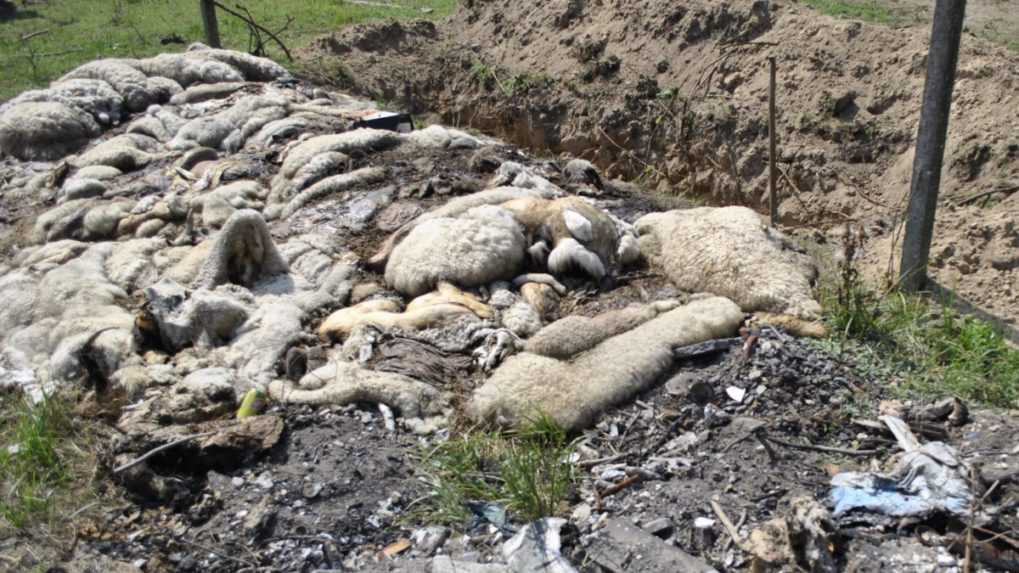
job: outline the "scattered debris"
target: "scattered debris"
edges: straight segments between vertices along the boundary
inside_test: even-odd
[[[688,571],[692,573],[717,573],[717,570],[704,561],[692,556],[631,524],[619,519],[608,519],[604,526],[591,540],[587,551],[591,560],[610,573],[662,573],[678,571]]]
[[[881,416],[882,420],[897,438],[898,445],[903,451],[890,474],[886,475],[858,472],[844,472],[833,476],[831,497],[836,518],[842,518],[855,511],[871,512],[894,517],[929,517],[933,514],[943,512],[958,516],[970,515],[973,496],[969,483],[968,466],[961,461],[955,449],[941,442],[931,442],[922,446],[904,421],[892,416]]]
[[[522,573],[534,571],[546,571],[550,573],[576,573],[576,570],[561,553],[560,531],[567,521],[557,518],[546,518],[526,525],[512,538],[503,545],[502,553],[508,565],[509,570],[515,573]]]

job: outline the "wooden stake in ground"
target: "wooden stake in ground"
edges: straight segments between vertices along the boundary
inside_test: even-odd
[[[775,56],[768,57],[769,65],[769,180],[770,204],[770,221],[772,228],[776,225],[778,217],[778,211],[776,153],[777,142],[776,125],[776,65]]]
[[[203,25],[206,37],[206,44],[213,48],[221,48],[221,43],[220,38],[215,4],[214,0],[200,0],[200,6]]]
[[[928,57],[926,78],[912,174],[910,198],[906,219],[906,227],[900,267],[900,286],[906,292],[916,292],[924,288],[927,282],[927,265],[933,230],[950,109],[965,10],[965,0],[936,0]]]

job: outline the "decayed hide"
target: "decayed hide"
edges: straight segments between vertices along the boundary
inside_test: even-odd
[[[822,309],[812,296],[812,284],[817,275],[817,269],[809,257],[793,250],[772,230],[766,228],[758,215],[749,209],[741,207],[719,208],[700,208],[648,214],[637,221],[636,229],[640,237],[641,250],[654,266],[661,268],[678,288],[692,292],[708,292],[730,298],[748,312],[759,310],[793,315],[805,319],[818,318]]]
[[[664,313],[627,331],[608,338],[566,361],[527,352],[510,357],[496,370],[486,383],[475,391],[468,406],[468,414],[476,420],[514,427],[540,414],[548,415],[567,430],[581,430],[595,422],[598,416],[609,408],[622,403],[651,387],[673,364],[673,348],[735,334],[743,318],[743,312],[730,300],[718,297],[700,300]]]
[[[439,283],[437,291],[417,297],[402,311],[398,302],[392,299],[371,299],[335,312],[326,319],[319,328],[320,337],[330,340],[343,340],[360,326],[368,324],[387,330],[412,331],[435,327],[461,317],[470,316],[486,319],[493,318],[493,310],[473,296],[448,283]]]

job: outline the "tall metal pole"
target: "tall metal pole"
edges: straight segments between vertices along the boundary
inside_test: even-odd
[[[769,186],[770,208],[770,223],[773,228],[776,224],[778,217],[777,176],[776,157],[777,140],[776,125],[776,64],[775,57],[768,57],[770,70],[769,87]]]
[[[910,195],[900,269],[900,287],[907,292],[918,292],[926,286],[928,260],[934,225],[953,88],[965,11],[965,0],[936,0],[928,57],[926,77],[912,175]]]
[[[203,25],[206,37],[206,44],[213,48],[222,48],[220,38],[215,4],[213,0],[200,0],[200,6]]]

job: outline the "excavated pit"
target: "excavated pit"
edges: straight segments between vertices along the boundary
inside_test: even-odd
[[[397,23],[355,27],[320,38],[303,51],[304,68],[319,81],[342,76],[341,86],[450,125],[474,128],[542,154],[589,159],[609,177],[636,181],[649,194],[715,205],[744,205],[765,213],[768,207],[767,120],[768,57],[778,60],[779,218],[786,230],[836,247],[848,224],[866,240],[861,258],[866,276],[877,285],[894,275],[901,216],[908,196],[912,150],[924,78],[927,27],[889,27],[822,16],[797,3],[734,2],[675,5],[664,1],[634,0],[619,3],[557,2],[527,7],[506,1],[467,2],[446,22]],[[1019,143],[1015,134],[1016,54],[987,41],[968,37],[962,46],[930,274],[960,304],[996,322],[1018,341],[1019,300],[1015,260],[1017,232],[1008,222],[1018,213]]]

